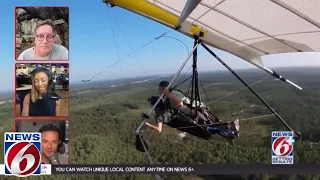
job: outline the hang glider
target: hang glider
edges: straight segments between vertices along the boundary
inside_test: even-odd
[[[210,46],[228,52],[244,60],[269,73],[273,76],[296,87],[302,91],[302,88],[273,71],[264,66],[261,58],[266,55],[295,52],[313,52],[320,51],[320,20],[318,10],[320,7],[320,1],[278,0],[181,0],[177,1],[171,0],[104,0],[105,3],[125,9],[143,16],[160,23],[184,34],[194,39],[194,45],[193,49],[183,63],[167,87],[170,87],[182,70],[190,58],[193,57],[193,63],[191,102],[196,101],[201,102],[199,90],[197,63],[197,48],[200,45],[224,66],[246,86],[282,123],[288,130],[294,132],[296,140],[300,139],[301,134],[293,130],[277,112],[259,95],[235,72],[219,57],[207,46]],[[142,122],[136,131],[137,142],[136,147],[144,152],[152,165],[152,159],[148,151],[148,144],[143,138],[141,134],[141,130],[149,117],[164,95],[162,94],[154,104],[149,113],[142,116]],[[157,175],[157,180],[162,178]]]
[[[141,15],[174,29],[190,37],[199,36],[203,43],[213,47],[230,53],[244,60],[269,73],[283,81],[291,84],[300,89],[303,89],[290,81],[284,78],[274,71],[264,66],[262,60],[262,56],[273,54],[296,52],[311,52],[320,51],[320,17],[318,11],[320,8],[320,1],[280,0],[243,0],[239,1],[235,0],[181,0],[177,1],[169,0],[104,0],[105,3],[120,7]]]

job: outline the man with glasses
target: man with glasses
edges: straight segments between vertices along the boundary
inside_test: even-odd
[[[56,31],[53,24],[52,20],[45,20],[45,21],[37,25],[34,31],[35,35],[35,46],[24,51],[19,55],[18,60],[68,60],[68,50],[64,47],[62,45],[56,44],[54,42],[56,34]]]

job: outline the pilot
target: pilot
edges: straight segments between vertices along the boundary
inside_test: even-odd
[[[58,44],[54,44],[54,39],[56,35],[56,31],[53,24],[52,20],[45,20],[45,21],[37,25],[34,31],[35,39],[35,46],[25,50],[19,55],[18,60],[68,60],[69,51],[63,46]]]
[[[55,99],[52,99],[51,96],[55,94],[52,91],[52,86],[56,85],[53,83],[50,71],[47,69],[42,67],[38,67],[31,72],[32,83],[32,87],[31,92],[26,95],[23,101],[22,116],[59,116],[60,114],[60,101]]]
[[[62,141],[62,136],[60,131],[55,125],[51,124],[47,124],[42,127],[39,131],[41,134],[41,141],[42,157],[41,155],[42,164],[68,164],[68,159],[66,155],[58,153],[59,149],[60,148],[64,148]]]

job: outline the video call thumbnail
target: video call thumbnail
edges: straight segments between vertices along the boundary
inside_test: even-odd
[[[15,71],[16,69],[16,86],[15,90],[16,98],[15,102],[16,108],[15,116],[68,116],[69,112],[69,64],[65,63],[59,64],[16,64]]]
[[[33,61],[37,60],[64,61],[69,60],[69,7],[16,7],[15,12],[15,60]]]
[[[41,159],[43,164],[69,164],[69,121],[65,120],[65,121],[60,120],[50,121],[20,120],[15,120],[15,132],[41,132],[41,148],[42,154]]]

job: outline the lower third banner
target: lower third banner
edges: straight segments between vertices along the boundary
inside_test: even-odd
[[[165,165],[161,164],[155,165],[141,165],[137,164],[133,165],[126,164],[120,165],[115,164],[111,165],[105,164],[99,165],[52,165],[52,174],[115,174],[123,174],[127,173],[138,174],[142,173],[145,174],[183,174],[206,175],[231,174],[279,174],[277,173],[286,174],[316,174],[320,173],[320,164],[317,165],[313,164],[297,164],[283,165],[261,164],[205,164],[183,165]]]
[[[158,173],[180,173],[178,174],[185,173],[194,173],[195,171],[191,166],[175,165],[53,165],[52,168],[53,174],[67,174],[65,173],[79,174],[106,173],[114,173],[118,174],[121,173],[151,173],[149,174]]]

